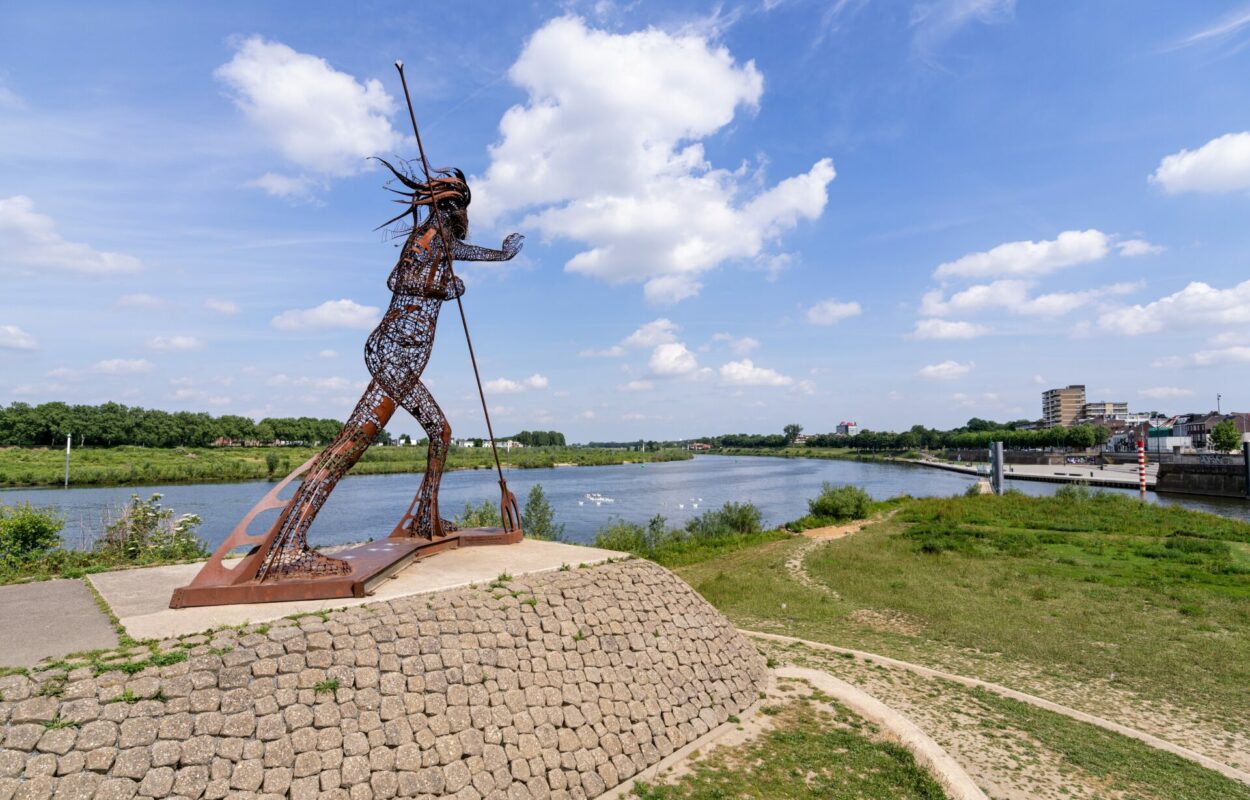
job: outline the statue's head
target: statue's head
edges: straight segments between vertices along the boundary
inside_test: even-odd
[[[389,169],[395,177],[408,191],[390,189],[406,198],[398,202],[405,203],[410,207],[379,227],[387,225],[415,212],[418,207],[425,206],[438,213],[451,227],[451,233],[458,239],[464,239],[468,233],[468,220],[467,209],[471,201],[471,192],[463,172],[457,168],[441,168],[434,171],[427,182],[422,182],[402,172],[383,159],[377,160]]]

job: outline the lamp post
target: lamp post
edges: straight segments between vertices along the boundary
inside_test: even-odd
[[[67,434],[65,457],[64,484],[64,488],[68,489],[69,480],[70,460],[72,438],[72,434]]]

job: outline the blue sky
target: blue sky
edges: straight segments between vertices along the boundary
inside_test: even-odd
[[[511,230],[527,235],[524,253],[508,265],[460,265],[469,288],[465,302],[497,431],[556,427],[575,440],[681,437],[729,431],[772,432],[792,421],[821,432],[848,418],[872,429],[956,425],[971,417],[1038,418],[1041,389],[1085,382],[1091,399],[1126,400],[1135,408],[1173,411],[1250,406],[1250,4],[1109,2],[1080,4],[968,0],[626,4],[607,2],[553,5],[473,3],[419,12],[413,4],[6,4],[0,22],[0,402],[106,402],[262,416],[346,416],[367,379],[360,348],[390,297],[384,283],[397,251],[374,227],[394,213],[368,155],[415,155],[392,60],[405,60],[430,159],[472,176],[472,241],[494,247]],[[447,306],[427,379],[459,436],[484,432],[456,309]],[[418,431],[406,416],[391,424],[394,433]]]

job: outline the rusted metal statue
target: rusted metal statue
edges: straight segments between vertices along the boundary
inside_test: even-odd
[[[509,234],[499,251],[466,243],[471,192],[459,169],[430,170],[416,125],[401,62],[397,63],[417,141],[424,181],[378,158],[403,188],[391,190],[403,195],[404,211],[380,227],[412,217],[402,253],[387,282],[394,295],[384,317],[365,343],[365,362],[373,379],[340,433],[324,450],[290,474],[244,517],[191,584],[175,591],[170,607],[353,596],[360,596],[414,559],[448,547],[516,542],[522,535],[516,499],[508,489],[495,451],[501,496],[502,528],[461,530],[439,516],[438,491],[451,439],[450,425],[421,377],[431,354],[440,309],[446,300],[457,300],[493,449],[495,443],[462,303],[464,283],[454,275],[453,261],[500,261],[512,259],[521,249],[522,235]],[[310,548],[306,533],[339,480],[352,468],[399,407],[403,407],[420,423],[429,440],[426,470],[412,503],[387,539],[327,555]],[[259,514],[280,508],[281,512],[266,534],[254,536],[247,529]],[[238,564],[229,568],[222,558],[243,547],[251,548]],[[277,497],[301,473],[304,478],[289,501]]]

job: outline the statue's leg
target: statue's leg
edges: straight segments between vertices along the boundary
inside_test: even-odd
[[[395,399],[421,424],[429,440],[426,469],[421,484],[408,510],[391,535],[395,537],[416,536],[431,539],[444,536],[452,524],[439,517],[438,492],[451,440],[451,428],[446,418],[427,387],[419,381],[415,381],[406,395]]]
[[[347,422],[336,437],[318,456],[279,518],[279,532],[260,568],[258,577],[331,574],[343,574],[350,571],[350,565],[343,561],[319,554],[307,545],[307,533],[319,511],[339,481],[359,459],[394,412],[395,404],[376,381],[370,384]]]

